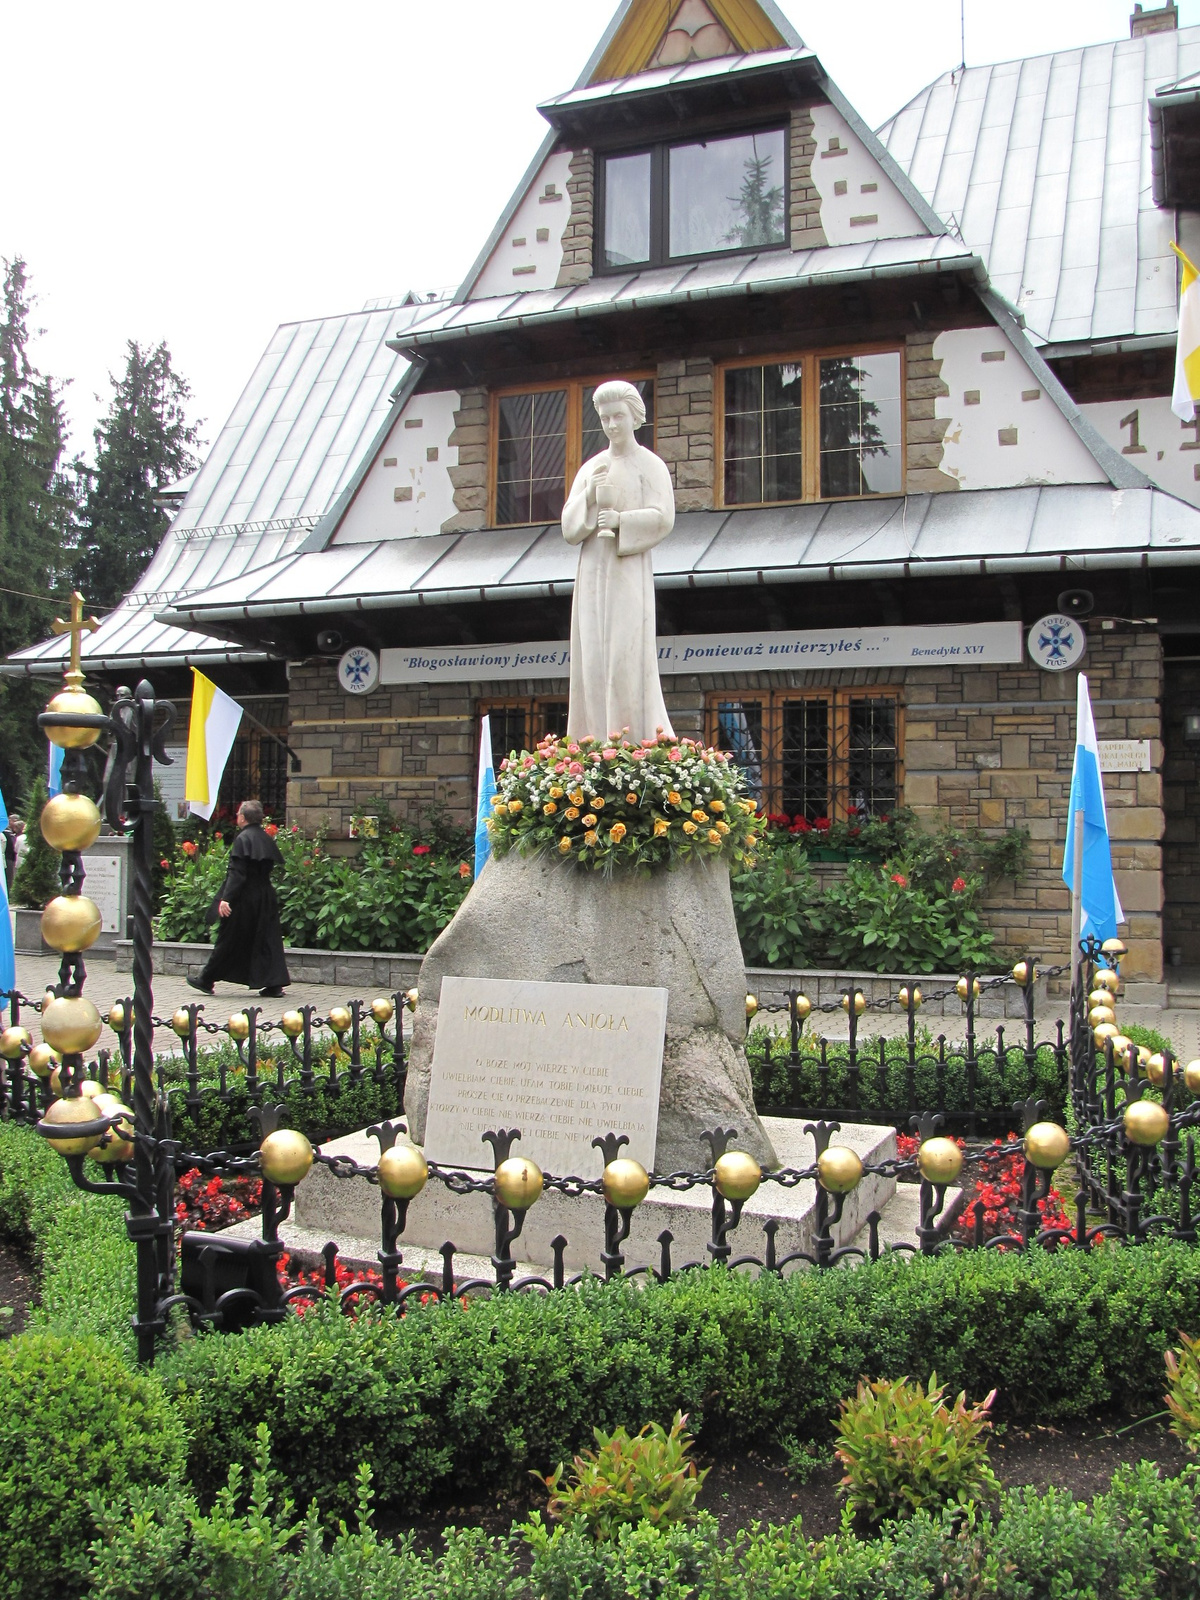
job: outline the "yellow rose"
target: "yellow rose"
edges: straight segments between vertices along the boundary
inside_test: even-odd
[[[582,790],[576,789],[570,793],[569,797],[574,805],[581,806],[584,804],[585,797]]]
[[[544,805],[543,810],[546,815],[553,815],[558,809],[556,804],[552,801],[549,801]]]
[[[744,862],[747,867],[753,867],[756,863],[756,858],[752,855],[746,855],[744,858]]]
[[[749,848],[755,846],[757,842],[757,836],[753,833],[749,833],[746,838],[746,844]]]
[[[681,805],[681,795],[676,791],[673,790],[668,793],[667,799],[669,804],[676,806]]]
[[[683,823],[683,831],[689,835],[694,834],[697,830],[696,824],[692,821],[688,820]]]
[[[715,828],[709,830],[707,836],[710,843],[720,845],[722,836]]]
[[[564,837],[559,840],[558,848],[561,853],[569,853],[572,847],[572,843],[569,838]]]
[[[605,804],[605,800],[601,797],[597,796],[592,799],[591,803],[593,810],[599,810],[603,808]]]
[[[494,809],[506,808],[506,802],[502,794],[498,794],[492,795],[491,804]]]
[[[617,822],[610,830],[610,839],[615,842],[619,843],[625,836],[627,830],[624,824]]]
[[[730,830],[728,824],[722,821],[718,821],[715,826],[718,833],[723,836],[727,834]]]
[[[578,819],[580,813],[577,806],[571,806],[564,813],[566,819],[572,821]]]
[[[523,809],[523,802],[515,799],[508,802],[507,808],[510,815],[518,815]]]
[[[635,805],[638,803],[638,797],[636,793],[630,792],[625,797],[628,804]]]
[[[707,822],[708,818],[705,812],[698,808],[692,811],[692,819],[699,823]]]
[[[562,797],[564,793],[563,788],[559,786],[554,786],[549,790],[549,794],[552,799],[556,800]]]
[[[654,825],[654,836],[659,837],[667,833],[669,828],[669,823],[663,819],[656,819]]]
[[[710,801],[708,805],[708,809],[713,812],[718,814],[724,812],[726,808],[724,802],[718,799]]]
[[[585,828],[595,828],[597,819],[594,813],[589,813],[583,817],[583,824]]]
[[[743,812],[748,815],[753,814],[756,809],[755,801],[744,800],[740,802]]]
[[[595,846],[598,840],[598,835],[596,831],[592,830],[587,832],[584,837],[584,844],[588,846]]]

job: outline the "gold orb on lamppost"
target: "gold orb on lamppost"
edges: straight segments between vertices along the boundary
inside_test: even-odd
[[[543,1189],[543,1174],[539,1167],[529,1158],[513,1155],[502,1162],[496,1167],[494,1181],[496,1198],[501,1205],[512,1211],[525,1211],[539,1199]]]
[[[410,1200],[422,1191],[428,1179],[428,1165],[421,1150],[409,1144],[398,1143],[380,1155],[377,1170],[380,1189],[388,1197],[394,1200]]]
[[[101,1036],[103,1025],[99,1012],[90,1000],[81,995],[52,998],[46,1005],[41,1018],[42,1031],[45,1042],[62,1055],[84,1052],[92,1048]]]
[[[42,1122],[56,1128],[97,1122],[102,1115],[92,1100],[86,1096],[55,1100],[43,1114]],[[51,1137],[50,1142],[61,1156],[85,1155],[100,1143],[101,1134],[97,1133],[76,1136]]]
[[[259,1147],[262,1175],[276,1185],[291,1186],[299,1183],[308,1173],[313,1163],[314,1155],[312,1144],[302,1132],[290,1129],[279,1129],[266,1136]]]
[[[649,1175],[640,1162],[628,1157],[619,1157],[607,1163],[602,1174],[602,1187],[606,1202],[621,1209],[630,1210],[639,1205],[646,1197],[650,1183]]]
[[[85,849],[98,839],[102,821],[100,812],[94,801],[82,794],[61,792],[50,799],[43,809],[39,823],[43,837],[50,847],[61,852]]]

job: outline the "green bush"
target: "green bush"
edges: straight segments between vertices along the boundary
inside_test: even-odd
[[[685,1418],[677,1412],[669,1431],[657,1423],[648,1423],[632,1437],[622,1424],[607,1435],[599,1427],[594,1430],[596,1450],[587,1450],[574,1458],[572,1479],[564,1485],[565,1463],[561,1463],[544,1480],[550,1492],[548,1513],[557,1523],[582,1525],[596,1541],[610,1540],[621,1526],[646,1522],[663,1526],[692,1518],[696,1500],[709,1468],[699,1473],[690,1455],[691,1437],[684,1432]]]
[[[112,1497],[137,1484],[164,1483],[183,1466],[184,1440],[179,1421],[153,1375],[133,1375],[109,1345],[97,1338],[59,1336],[41,1331],[23,1333],[0,1347],[0,1503],[5,1509],[4,1559],[0,1574],[0,1595],[15,1600],[60,1600],[83,1593],[86,1570],[86,1544],[90,1534],[89,1493]]]
[[[11,898],[14,905],[41,910],[50,899],[59,894],[61,854],[47,844],[41,832],[40,817],[49,797],[46,780],[39,776],[34,782],[29,798],[26,817],[25,844],[14,879]]]
[[[353,1510],[346,1489],[360,1460],[370,1463],[383,1504],[409,1507],[444,1496],[521,1489],[528,1469],[546,1472],[589,1442],[593,1428],[636,1427],[686,1411],[707,1450],[739,1448],[750,1442],[829,1441],[838,1404],[863,1374],[927,1381],[934,1368],[953,1389],[978,1395],[999,1387],[1003,1415],[1051,1423],[1118,1406],[1140,1413],[1161,1407],[1163,1355],[1181,1326],[1200,1326],[1200,1252],[1183,1243],[1164,1242],[1098,1252],[966,1253],[935,1258],[889,1259],[843,1271],[753,1279],[718,1268],[682,1275],[662,1285],[586,1283],[567,1294],[505,1296],[347,1319],[323,1306],[278,1327],[192,1338],[160,1358],[160,1371],[189,1432],[192,1481],[202,1497],[216,1492],[234,1461],[249,1459],[259,1420],[271,1426],[275,1465],[299,1505],[318,1497],[340,1516]]]
[[[837,1458],[846,1470],[840,1486],[851,1513],[871,1523],[907,1518],[919,1510],[962,1505],[994,1496],[999,1486],[988,1460],[989,1413],[996,1391],[977,1405],[968,1407],[964,1392],[950,1406],[934,1372],[927,1387],[905,1379],[859,1383],[856,1395],[843,1401],[837,1425]]]

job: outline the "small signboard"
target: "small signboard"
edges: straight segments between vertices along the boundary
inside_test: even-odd
[[[125,852],[109,854],[89,849],[84,858],[85,879],[83,892],[97,905],[102,917],[102,930],[106,933],[116,933],[120,937],[125,937],[123,875],[125,868]]]
[[[666,1019],[667,989],[659,988],[445,977],[442,982],[432,1067],[424,1149],[427,1157],[443,1165],[488,1169],[492,1159],[481,1135],[490,1130],[519,1128],[522,1137],[512,1153],[528,1157],[546,1171],[560,1175],[598,1175],[603,1164],[592,1138],[612,1132],[629,1136],[622,1153],[653,1169]]]
[[[1151,770],[1151,746],[1149,740],[1098,740],[1098,746],[1101,772],[1138,772]]]
[[[1030,657],[1043,671],[1054,672],[1068,670],[1079,662],[1086,650],[1087,636],[1080,619],[1063,614],[1050,614],[1037,621],[1029,631],[1027,645]]]
[[[153,770],[154,780],[159,786],[167,817],[173,822],[185,821],[189,815],[185,791],[187,744],[165,745],[165,753],[171,757],[171,766],[156,761]]]

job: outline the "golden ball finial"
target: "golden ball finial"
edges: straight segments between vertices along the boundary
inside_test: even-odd
[[[543,1186],[543,1175],[539,1167],[526,1157],[512,1156],[500,1163],[495,1172],[495,1195],[500,1204],[513,1211],[524,1211],[533,1205],[541,1195]]]
[[[1052,1122],[1045,1121],[1034,1124],[1024,1136],[1024,1152],[1031,1164],[1041,1170],[1055,1171],[1067,1158],[1070,1152],[1070,1137],[1064,1128]]]
[[[1130,1103],[1125,1109],[1123,1123],[1126,1136],[1132,1143],[1144,1147],[1156,1146],[1167,1134],[1170,1124],[1168,1113],[1159,1102],[1144,1099]]]
[[[755,1158],[748,1153],[734,1150],[725,1152],[716,1162],[714,1168],[714,1182],[720,1194],[728,1201],[747,1200],[757,1191],[762,1179],[762,1170]]]
[[[32,1044],[31,1036],[26,1028],[18,1025],[4,1028],[0,1033],[0,1058],[14,1060],[29,1050]]]
[[[855,1151],[845,1146],[830,1145],[817,1159],[818,1179],[824,1189],[833,1194],[847,1194],[853,1191],[861,1181],[864,1171],[862,1160]]]
[[[650,1182],[646,1169],[636,1160],[626,1157],[617,1157],[605,1166],[602,1176],[602,1189],[607,1202],[622,1209],[633,1209],[644,1200],[649,1190]]]
[[[103,1022],[95,1005],[83,996],[56,997],[48,1001],[42,1014],[42,1031],[45,1042],[62,1055],[83,1052],[93,1048],[103,1032]]]
[[[377,997],[371,1003],[370,1009],[372,1017],[381,1027],[389,1023],[394,1015],[395,1006],[391,999],[387,997]]]
[[[56,1128],[97,1122],[102,1114],[90,1098],[83,1096],[56,1100],[46,1109],[41,1123]],[[77,1136],[50,1137],[49,1141],[61,1156],[81,1155],[86,1154],[100,1143],[101,1132]]]
[[[942,1136],[925,1139],[919,1147],[917,1155],[918,1168],[923,1178],[934,1184],[951,1184],[960,1174],[964,1159],[963,1152],[952,1139]]]
[[[377,1168],[380,1190],[392,1200],[410,1200],[422,1191],[428,1179],[428,1166],[422,1151],[411,1144],[399,1143],[381,1154]]]
[[[351,1028],[353,1019],[349,1008],[342,1006],[336,1006],[331,1008],[328,1014],[328,1023],[331,1029],[337,1034],[343,1034]]]
[[[289,1010],[284,1012],[280,1019],[280,1026],[283,1032],[290,1038],[297,1038],[304,1032],[304,1019],[302,1013],[296,1010]]]
[[[278,1185],[296,1185],[309,1173],[314,1157],[313,1146],[304,1134],[292,1129],[278,1129],[263,1140],[260,1146],[261,1169],[264,1177]]]
[[[53,849],[60,851],[85,849],[99,837],[102,820],[98,808],[90,798],[80,794],[63,792],[52,797],[43,808],[40,819],[40,826],[44,840]]]

